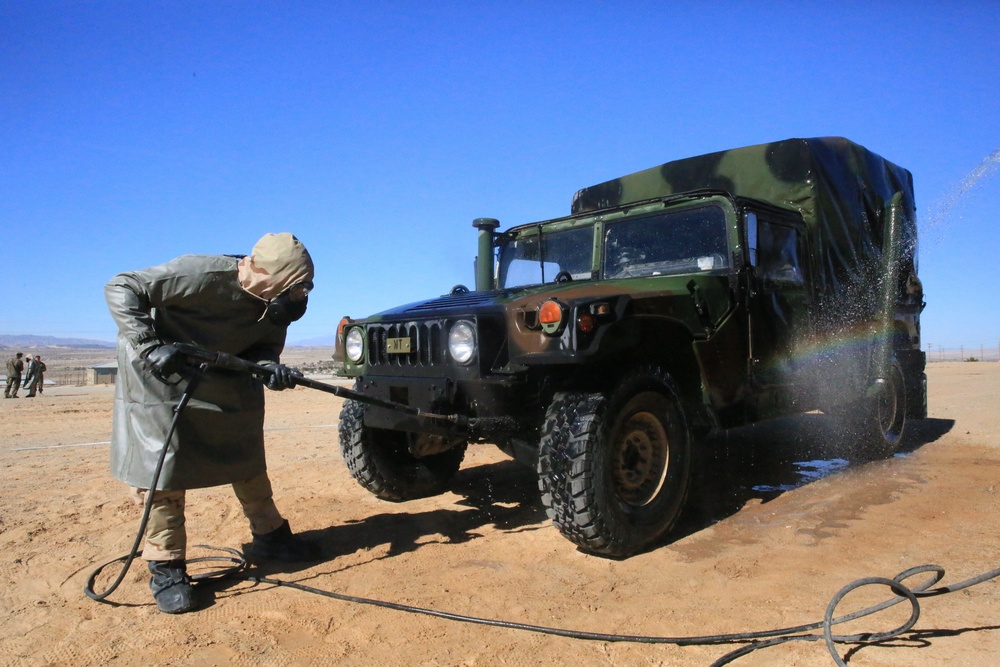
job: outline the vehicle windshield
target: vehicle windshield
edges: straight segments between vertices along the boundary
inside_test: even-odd
[[[554,282],[560,273],[566,271],[574,280],[591,279],[593,259],[593,226],[588,226],[558,231],[528,234],[513,235],[502,239],[498,256],[498,284],[501,289]]]
[[[725,215],[722,209],[716,206],[706,206],[677,212],[661,213],[646,217],[610,223],[605,226],[603,277],[611,279],[690,273],[729,268],[728,258]]]

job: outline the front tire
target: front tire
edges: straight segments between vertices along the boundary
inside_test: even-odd
[[[443,452],[421,457],[414,456],[409,450],[409,439],[414,436],[405,432],[367,427],[363,421],[365,406],[356,401],[346,399],[340,416],[339,435],[341,451],[349,471],[360,485],[379,498],[392,501],[401,501],[436,495],[444,492],[459,469],[465,454],[467,443],[460,444]]]
[[[539,485],[547,512],[561,533],[585,551],[616,557],[630,556],[667,533],[680,516],[688,491],[691,474],[690,436],[678,396],[668,375],[648,369],[625,380],[611,397],[575,392],[557,393],[547,412],[538,465]]]

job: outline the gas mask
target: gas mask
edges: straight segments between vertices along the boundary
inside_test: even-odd
[[[265,314],[268,320],[276,326],[286,327],[298,320],[304,315],[307,309],[308,295],[313,288],[313,283],[309,281],[304,281],[291,286],[272,299],[267,304]]]

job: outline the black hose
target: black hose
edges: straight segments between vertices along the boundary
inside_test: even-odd
[[[245,574],[229,577],[251,582],[289,588],[342,601],[368,605],[455,621],[545,634],[583,640],[651,644],[671,644],[680,646],[732,644],[746,642],[750,643],[727,654],[712,663],[712,667],[720,667],[757,650],[793,641],[825,641],[831,656],[837,665],[846,667],[837,650],[837,644],[861,643],[876,644],[901,636],[912,628],[918,620],[920,609],[918,599],[958,591],[1000,576],[999,568],[950,586],[928,590],[944,577],[944,569],[936,565],[922,565],[902,572],[892,579],[872,577],[857,580],[842,588],[831,600],[822,621],[786,628],[754,632],[678,637],[611,634],[565,629],[471,616],[334,592],[299,583]],[[833,635],[832,626],[863,618],[905,601],[910,601],[912,612],[910,618],[900,627],[888,632],[848,635]],[[896,593],[895,597],[844,616],[834,617],[836,607],[851,591],[867,585],[885,585]],[[906,586],[903,581],[923,572],[933,572],[935,576],[912,588]],[[821,629],[821,634],[802,634]]]
[[[204,372],[207,368],[207,364],[203,363],[193,369],[184,392],[173,410],[174,414],[158,458],[148,490],[138,530],[130,552],[100,566],[93,571],[84,586],[84,591],[87,596],[95,601],[102,602],[120,585],[137,555],[145,533],[157,485],[169,446],[181,412],[190,400]],[[99,593],[94,590],[97,578],[106,567],[117,562],[125,562],[117,578],[105,591]]]

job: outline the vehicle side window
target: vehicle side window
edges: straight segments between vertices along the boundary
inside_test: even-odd
[[[768,282],[803,284],[804,280],[800,259],[798,231],[794,228],[776,224],[763,220],[758,221],[758,276],[763,280]]]

